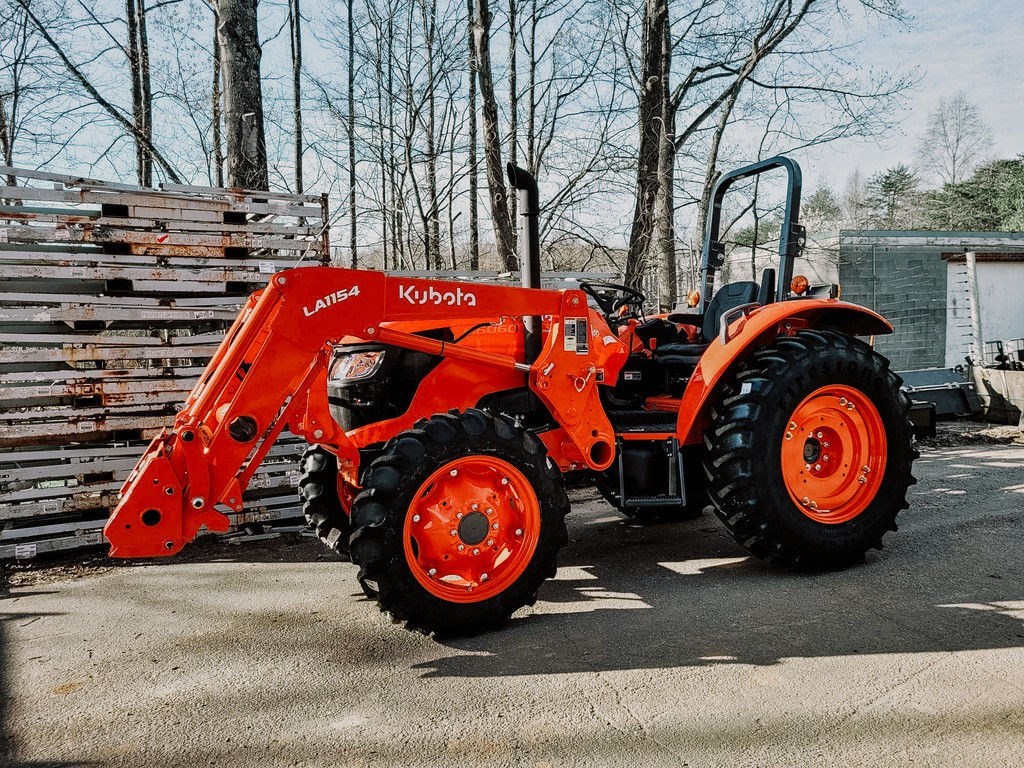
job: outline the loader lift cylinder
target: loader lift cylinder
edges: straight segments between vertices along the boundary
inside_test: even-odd
[[[517,189],[517,197],[520,220],[519,243],[521,271],[521,283],[524,288],[540,288],[539,206],[539,194],[536,181],[531,173],[509,162],[507,166],[507,173],[511,185]],[[526,316],[524,322],[526,331],[525,340],[525,363],[531,363],[539,356],[541,345],[541,318],[537,316]]]

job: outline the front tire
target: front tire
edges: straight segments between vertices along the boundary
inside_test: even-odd
[[[344,559],[348,559],[348,540],[350,533],[349,517],[342,505],[338,491],[338,466],[336,457],[319,445],[310,445],[304,451],[300,464],[301,473],[298,485],[298,492],[304,516],[308,525],[323,543]]]
[[[350,548],[353,561],[360,566],[358,577],[364,591],[398,622],[404,622],[409,629],[449,636],[471,634],[500,626],[520,607],[534,603],[542,582],[555,575],[558,550],[568,541],[564,520],[570,506],[558,468],[548,459],[542,442],[506,418],[474,409],[432,416],[390,440],[362,477],[363,490],[353,502]]]
[[[781,337],[739,365],[714,410],[712,428],[707,432],[705,471],[713,507],[736,541],[759,557],[789,567],[817,570],[839,568],[861,560],[869,548],[881,548],[885,532],[896,529],[895,516],[908,506],[905,493],[915,481],[910,472],[915,453],[907,399],[886,359],[860,340],[830,331],[804,330],[791,337]]]

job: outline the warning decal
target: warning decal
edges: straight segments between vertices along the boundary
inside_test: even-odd
[[[583,317],[577,318],[566,318],[565,323],[565,329],[563,335],[563,350],[569,352],[574,352],[578,355],[584,355],[588,354],[589,348],[589,342],[588,323],[587,318]]]

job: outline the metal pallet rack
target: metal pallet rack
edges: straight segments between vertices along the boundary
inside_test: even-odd
[[[101,529],[123,483],[149,438],[169,424],[247,296],[266,282],[267,275],[285,268],[329,261],[327,196],[169,185],[153,189],[0,166],[0,271],[0,561],[103,543]],[[294,492],[299,441],[281,439],[249,486],[244,511],[231,516],[235,527],[287,520],[299,515]]]

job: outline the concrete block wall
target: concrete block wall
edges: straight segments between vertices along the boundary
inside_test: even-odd
[[[947,334],[962,334],[964,329],[948,326],[948,264],[942,255],[967,251],[1024,251],[1024,233],[843,231],[840,235],[839,279],[843,290],[843,299],[864,305],[887,317],[895,327],[894,334],[876,339],[876,348],[890,359],[897,370],[946,366]]]

